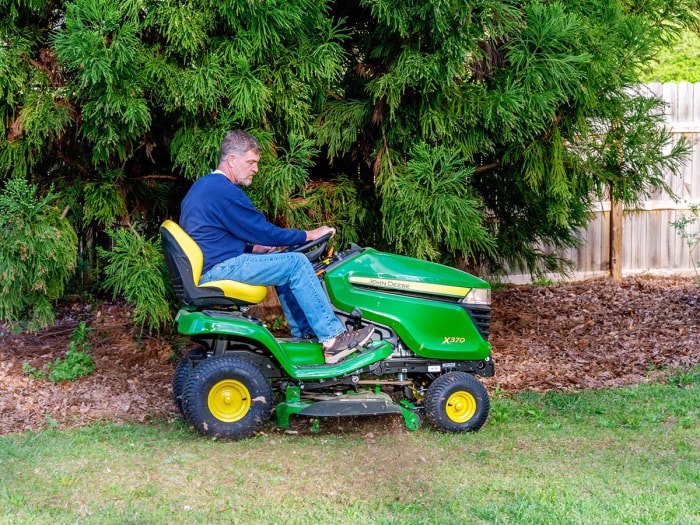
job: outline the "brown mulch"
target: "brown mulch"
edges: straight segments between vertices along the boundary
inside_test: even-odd
[[[665,369],[691,366],[700,360],[700,291],[693,278],[645,277],[629,277],[619,282],[603,279],[539,287],[513,286],[494,291],[491,334],[497,376],[483,380],[488,388],[512,392],[524,390],[541,391],[613,387],[663,379]],[[172,417],[176,412],[171,400],[171,383],[176,353],[186,348],[186,341],[137,336],[130,321],[130,309],[122,303],[113,302],[99,305],[68,305],[61,308],[55,326],[36,333],[12,334],[0,325],[0,434],[35,430],[51,426],[65,427],[82,425],[101,420],[144,421],[154,417]],[[91,375],[74,382],[53,383],[46,379],[30,379],[22,369],[25,363],[38,369],[66,354],[73,330],[82,320],[91,328],[91,351],[98,370]]]
[[[490,388],[498,385],[509,391],[529,390],[540,391],[618,387],[663,378],[664,370],[690,367],[700,361],[700,291],[694,278],[631,277],[618,282],[607,279],[600,279],[540,287],[530,286],[511,287],[493,293],[493,313],[490,339],[496,366],[496,376],[485,381]]]

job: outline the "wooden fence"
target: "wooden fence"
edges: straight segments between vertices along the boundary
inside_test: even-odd
[[[683,83],[647,84],[648,89],[667,103],[666,126],[676,137],[685,136],[692,146],[692,153],[677,175],[667,173],[666,182],[679,199],[676,203],[664,192],[655,192],[636,209],[624,209],[622,224],[622,275],[627,276],[636,274],[691,275],[696,272],[687,245],[670,223],[687,214],[690,204],[700,204],[700,84]],[[610,275],[610,201],[597,203],[586,230],[581,232],[580,238],[583,242],[579,248],[558,252],[575,263],[575,270],[570,278],[581,279]],[[505,281],[519,283],[530,282],[530,275],[512,274]],[[562,276],[552,275],[552,279],[559,280]]]

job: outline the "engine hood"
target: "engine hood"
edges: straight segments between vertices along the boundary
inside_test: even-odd
[[[328,270],[328,276],[338,277],[342,276],[354,287],[415,295],[425,295],[461,299],[473,288],[490,288],[489,283],[477,277],[457,269],[430,262],[399,255],[382,252],[369,248],[363,250]]]

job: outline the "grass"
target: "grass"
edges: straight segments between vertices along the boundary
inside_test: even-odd
[[[219,442],[195,436],[180,419],[141,425],[107,423],[76,429],[0,437],[0,524],[309,524],[313,523],[358,524],[700,524],[700,371],[698,367],[666,384],[644,385],[621,389],[568,393],[493,395],[491,416],[481,432],[449,436],[424,428],[412,433],[402,430],[399,421],[322,422],[321,433],[284,434],[270,426],[264,434],[242,442]]]

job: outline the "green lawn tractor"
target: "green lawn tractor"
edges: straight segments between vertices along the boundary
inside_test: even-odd
[[[493,377],[494,371],[488,340],[490,321],[490,284],[469,274],[450,267],[353,245],[334,255],[325,251],[329,236],[289,249],[305,253],[313,264],[336,313],[348,329],[356,330],[370,323],[376,327],[371,342],[336,364],[326,364],[318,340],[276,338],[262,321],[248,314],[248,307],[264,300],[268,288],[231,281],[214,281],[199,286],[203,257],[198,245],[174,221],[165,221],[160,228],[168,268],[178,298],[183,305],[176,317],[177,329],[195,344],[174,370],[173,391],[175,402],[182,415],[201,435],[234,440],[246,438],[261,430],[274,413],[278,427],[289,429],[291,415],[305,416],[316,428],[322,417],[400,414],[411,431],[419,428],[423,419],[442,432],[476,431],[485,423],[489,410],[488,392],[475,376]]]

